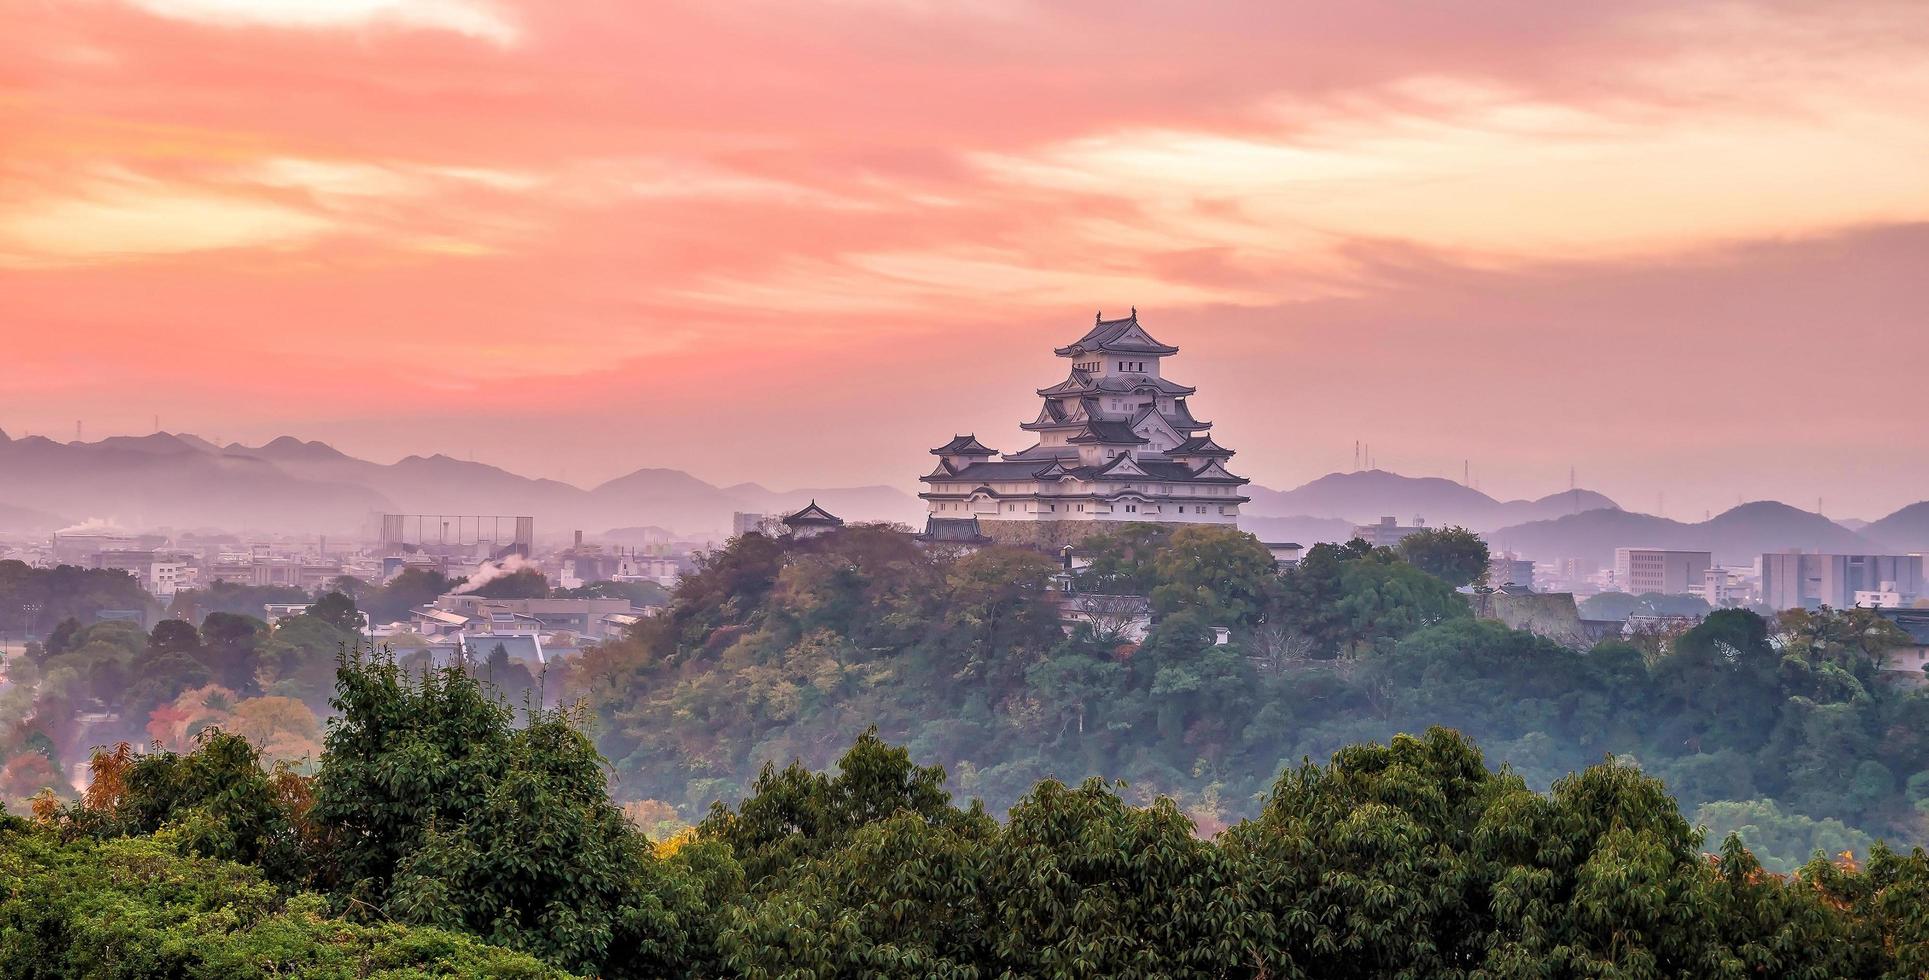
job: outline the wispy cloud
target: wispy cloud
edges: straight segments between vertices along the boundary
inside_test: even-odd
[[[297,29],[419,29],[447,31],[505,46],[515,43],[521,32],[505,10],[483,0],[124,0],[131,5],[154,15],[219,26],[266,27]]]

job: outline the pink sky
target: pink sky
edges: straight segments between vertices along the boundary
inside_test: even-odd
[[[1005,450],[1063,368],[1048,349],[1078,335],[1095,311],[1137,307],[1154,334],[1185,349],[1172,367],[1249,477],[1284,487],[1351,464],[1354,440],[1370,441],[1383,468],[1457,477],[1466,458],[1489,493],[1523,497],[1565,488],[1568,470],[1627,505],[1687,518],[1762,496],[1868,518],[1929,495],[1924,329],[1929,287],[1929,26],[1919,3],[1258,3],[1238,5],[844,0],[727,3],[445,0],[0,0],[0,329],[7,345],[0,428],[69,437],[78,418],[92,437],[162,428],[250,442],[289,432],[380,460],[441,450],[586,485],[647,464],[775,486],[891,482],[912,490],[931,446],[966,430]]]

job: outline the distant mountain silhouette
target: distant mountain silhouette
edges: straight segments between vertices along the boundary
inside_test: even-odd
[[[187,440],[161,433],[143,437],[116,437],[93,443],[61,443],[38,436],[0,442],[0,503],[44,512],[65,514],[78,519],[100,516],[134,528],[207,525],[235,529],[332,531],[359,527],[369,511],[387,509],[387,499],[368,487],[296,477],[265,460],[210,452]]]
[[[1929,500],[1909,505],[1887,516],[1866,525],[1860,532],[1863,536],[1884,544],[1889,550],[1910,553],[1929,551]]]
[[[1575,557],[1610,563],[1617,547],[1651,547],[1711,551],[1718,563],[1745,564],[1767,553],[1797,548],[1830,552],[1877,553],[1887,550],[1873,541],[1819,515],[1778,502],[1762,501],[1737,506],[1704,522],[1684,523],[1650,515],[1603,509],[1501,528],[1485,535],[1495,551],[1511,551],[1539,561]]]
[[[61,443],[41,437],[13,439],[0,432],[0,530],[16,522],[34,534],[70,523],[53,515],[109,518],[133,528],[216,527],[230,530],[360,532],[372,512],[535,516],[539,536],[563,536],[574,530],[656,524],[691,536],[723,538],[733,511],[782,512],[799,508],[812,499],[849,520],[922,521],[923,506],[909,493],[883,486],[773,491],[750,483],[724,489],[677,470],[645,468],[588,490],[558,481],[520,476],[495,466],[441,455],[411,456],[387,465],[352,457],[323,442],[284,436],[258,446],[235,444],[219,447],[194,435],[162,433],[112,437],[91,443]]]
[[[1594,491],[1582,489],[1557,493],[1535,500],[1500,501],[1463,484],[1437,477],[1410,477],[1378,469],[1330,474],[1287,492],[1256,486],[1246,488],[1252,501],[1243,509],[1254,516],[1305,516],[1343,519],[1351,524],[1369,523],[1383,516],[1393,516],[1406,525],[1419,516],[1432,526],[1461,525],[1478,531],[1603,508],[1617,509],[1614,501]]]
[[[1320,542],[1344,542],[1350,539],[1355,525],[1352,521],[1335,518],[1300,516],[1282,517],[1241,514],[1238,526],[1269,543],[1294,542],[1308,548]]]
[[[46,534],[71,524],[72,520],[41,510],[0,503],[0,532],[18,534]]]

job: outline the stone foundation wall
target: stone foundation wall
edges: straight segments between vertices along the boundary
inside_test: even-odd
[[[980,519],[980,531],[999,544],[1036,548],[1054,554],[1068,544],[1076,545],[1087,537],[1104,532],[1108,525],[1104,522],[1086,521],[1009,521]]]

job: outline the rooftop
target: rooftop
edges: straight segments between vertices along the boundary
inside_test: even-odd
[[[1096,352],[1117,352],[1165,355],[1177,353],[1178,348],[1162,344],[1146,333],[1138,321],[1135,306],[1127,317],[1106,321],[1101,314],[1095,316],[1095,325],[1074,344],[1054,350],[1060,356],[1075,356]]]

